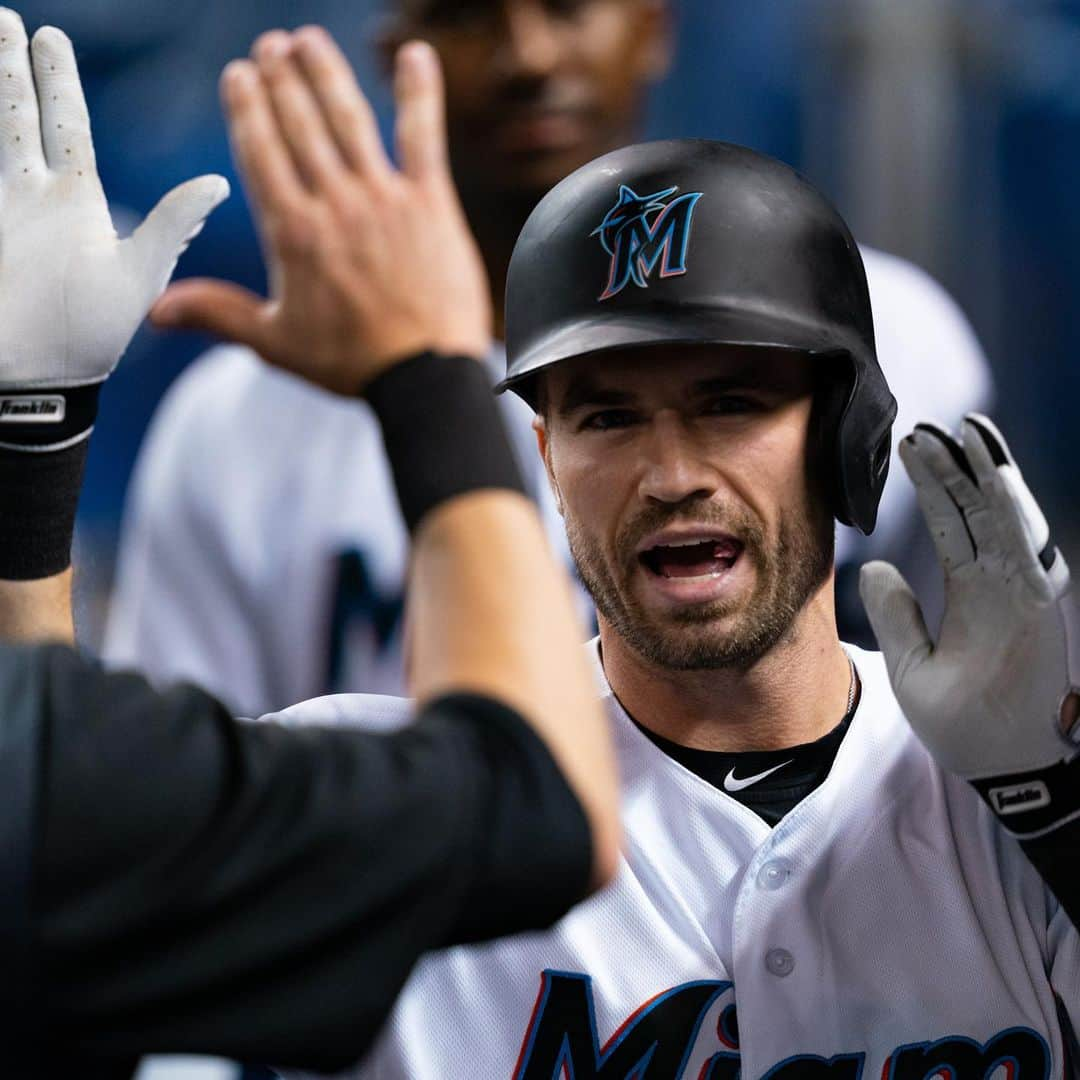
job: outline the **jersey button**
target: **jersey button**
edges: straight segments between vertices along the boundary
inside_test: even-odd
[[[756,880],[759,887],[765,890],[774,891],[780,889],[786,882],[792,872],[792,866],[787,860],[777,859],[764,863],[759,869]]]
[[[765,955],[765,966],[770,973],[779,977],[784,977],[790,975],[794,969],[795,963],[794,957],[788,950],[781,948],[772,948]]]

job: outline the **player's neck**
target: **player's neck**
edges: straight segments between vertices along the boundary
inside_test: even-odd
[[[778,749],[814,741],[833,729],[845,714],[850,687],[851,667],[840,645],[835,622],[831,582],[806,604],[787,636],[749,670],[730,668],[701,671],[674,671],[651,664],[634,651],[602,620],[601,639],[605,674],[617,698],[637,722],[665,738],[685,746],[731,752]]]

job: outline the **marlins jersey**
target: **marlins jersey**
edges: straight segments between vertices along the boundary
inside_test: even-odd
[[[213,349],[186,372],[162,404],[136,468],[104,653],[109,661],[136,666],[157,681],[185,678],[195,681],[243,715],[256,715],[340,687],[390,694],[403,693],[402,631],[408,542],[377,420],[367,403],[339,397],[272,368],[242,347]],[[504,395],[499,402],[530,492],[538,502],[551,539],[568,567],[572,564],[531,427],[533,412],[514,395]],[[503,373],[502,351],[490,360],[493,383]]]
[[[549,930],[433,955],[417,967],[374,1049],[349,1075],[370,1080],[802,1080],[1044,1080],[1077,1075],[1070,1031],[1080,1025],[1080,937],[1013,839],[1006,835],[969,785],[938,768],[899,712],[880,655],[848,647],[863,685],[860,703],[826,781],[771,828],[747,808],[668,757],[629,720],[597,669],[616,742],[623,790],[624,857],[616,880]],[[406,720],[409,703],[347,694],[294,707],[276,719],[383,727]]]
[[[136,666],[158,681],[190,677],[245,715],[256,715],[337,689],[402,693],[401,621],[408,545],[377,423],[366,404],[338,398],[264,365],[246,349],[221,347],[194,363],[170,391],[153,423],[133,478],[105,648],[107,660]],[[966,411],[988,407],[991,388],[985,359],[966,320],[941,287],[910,263],[864,248],[881,363],[899,402],[898,431],[908,431],[920,418],[955,425]],[[854,571],[869,557],[889,558],[900,566],[924,596],[941,581],[929,542],[921,561],[911,538],[923,534],[911,488],[895,461],[872,538],[840,528],[837,549],[839,621],[849,637],[864,630]],[[530,430],[532,412],[511,393],[501,398],[512,437],[555,544],[565,553],[565,542]],[[493,373],[502,376],[502,355],[491,357]]]

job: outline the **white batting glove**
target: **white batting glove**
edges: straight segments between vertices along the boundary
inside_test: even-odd
[[[1068,781],[1063,770],[1080,748],[1078,673],[1071,671],[1066,623],[1071,578],[1064,558],[1050,540],[1049,527],[996,427],[985,417],[971,413],[964,421],[960,442],[933,425],[921,424],[900,444],[900,455],[914,486],[945,574],[946,610],[937,642],[932,640],[913,592],[895,567],[878,561],[862,567],[860,592],[887,665],[894,692],[911,725],[940,765],[972,781],[1005,823],[1023,835],[1033,835],[1080,813],[1075,777]]]
[[[70,395],[63,391],[99,386],[111,373],[142,319],[166,285],[177,260],[213,208],[228,195],[228,183],[220,176],[203,176],[167,193],[130,239],[118,240],[96,170],[89,120],[71,42],[55,27],[40,28],[29,47],[21,18],[11,9],[0,8],[0,445],[23,450],[56,450],[87,438],[96,408],[96,390]]]

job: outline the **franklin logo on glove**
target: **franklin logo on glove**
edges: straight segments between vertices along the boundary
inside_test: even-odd
[[[66,413],[66,401],[61,395],[43,397],[0,397],[0,423],[58,423],[64,420]]]
[[[1039,780],[1030,783],[990,789],[988,795],[991,805],[999,815],[1007,815],[1019,813],[1049,805],[1051,798],[1046,785]]]

